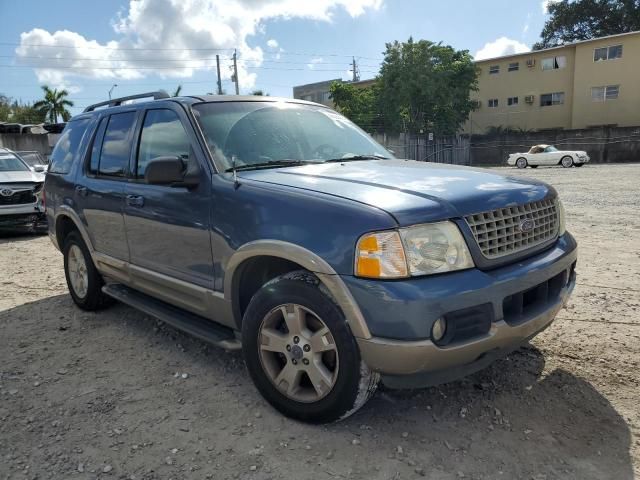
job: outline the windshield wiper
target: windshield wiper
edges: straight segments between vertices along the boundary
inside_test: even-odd
[[[388,159],[388,157],[376,154],[369,154],[365,155],[356,155],[339,158],[335,158],[326,160],[322,163],[327,163],[332,162],[336,163],[341,162],[357,161],[366,160],[381,160]]]
[[[311,162],[302,160],[270,160],[270,161],[241,165],[237,166],[235,165],[225,170],[227,172],[231,172],[256,169],[295,166],[304,165],[315,162]]]

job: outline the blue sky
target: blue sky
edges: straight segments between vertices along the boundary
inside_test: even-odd
[[[114,95],[126,95],[163,88],[169,91],[182,83],[184,95],[214,92],[216,87],[215,53],[222,56],[223,88],[228,94],[234,91],[229,75],[230,56],[237,48],[240,68],[241,93],[259,88],[278,96],[291,96],[293,85],[335,78],[348,78],[351,56],[356,56],[363,79],[375,76],[387,41],[415,38],[442,42],[486,58],[524,50],[537,40],[546,17],[542,0],[450,0],[445,2],[425,0],[225,0],[67,0],[56,2],[37,0],[0,0],[0,15],[3,27],[0,33],[0,93],[24,101],[39,100],[41,84],[68,88],[76,105],[71,111],[76,114],[83,106],[106,99],[109,88],[117,83]]]

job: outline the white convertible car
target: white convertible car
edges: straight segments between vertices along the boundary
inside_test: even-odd
[[[525,168],[528,166],[535,168],[541,165],[546,165],[550,166],[557,165],[561,165],[567,169],[573,166],[580,167],[589,161],[589,157],[585,151],[567,151],[559,150],[553,146],[547,145],[537,145],[532,147],[527,153],[514,153],[509,155],[507,162],[508,165],[520,168]]]

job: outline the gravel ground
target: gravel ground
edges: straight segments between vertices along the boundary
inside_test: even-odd
[[[523,171],[500,169],[505,173],[537,177],[553,184],[562,195],[568,214],[568,225],[579,241],[578,285],[568,307],[560,313],[556,322],[528,346],[465,380],[430,389],[411,391],[379,391],[362,411],[342,423],[317,427],[294,422],[280,416],[265,403],[251,384],[240,355],[210,347],[121,304],[94,315],[74,308],[63,279],[62,258],[46,237],[9,237],[0,240],[0,478],[59,479],[132,478],[138,479],[267,478],[440,479],[614,479],[640,478],[640,216],[640,164],[602,166],[590,165],[580,169],[542,168]]]

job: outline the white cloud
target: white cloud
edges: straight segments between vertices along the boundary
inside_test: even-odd
[[[255,86],[256,72],[249,67],[261,66],[264,51],[259,47],[251,47],[246,39],[264,30],[264,22],[276,18],[285,20],[296,18],[330,22],[337,9],[343,9],[352,17],[360,16],[370,9],[380,9],[383,0],[316,0],[312,2],[296,0],[130,0],[128,7],[113,20],[114,39],[103,44],[74,32],[66,30],[51,32],[38,28],[21,34],[20,46],[16,48],[17,62],[24,65],[33,65],[39,81],[56,86],[68,84],[69,77],[81,77],[111,79],[137,79],[153,74],[174,78],[188,78],[198,70],[215,70],[215,53],[220,54],[223,65],[221,72],[224,79],[230,78],[231,53],[235,47],[239,53],[238,69],[241,87],[246,89]],[[271,48],[277,48],[277,42],[273,39],[266,43]]]
[[[277,48],[279,44],[276,39],[269,39],[267,42],[267,46],[271,48]]]
[[[516,40],[510,39],[506,37],[500,37],[494,41],[486,43],[482,49],[478,50],[474,56],[475,60],[481,60],[513,54],[528,52],[530,49],[527,45]]]
[[[307,63],[308,68],[312,70],[314,69],[316,65],[320,64],[324,61],[322,57],[315,57],[317,58],[312,58],[308,64]]]
[[[541,5],[543,15],[544,14],[548,14],[548,8],[549,4],[553,3],[557,3],[562,0],[542,0]]]

